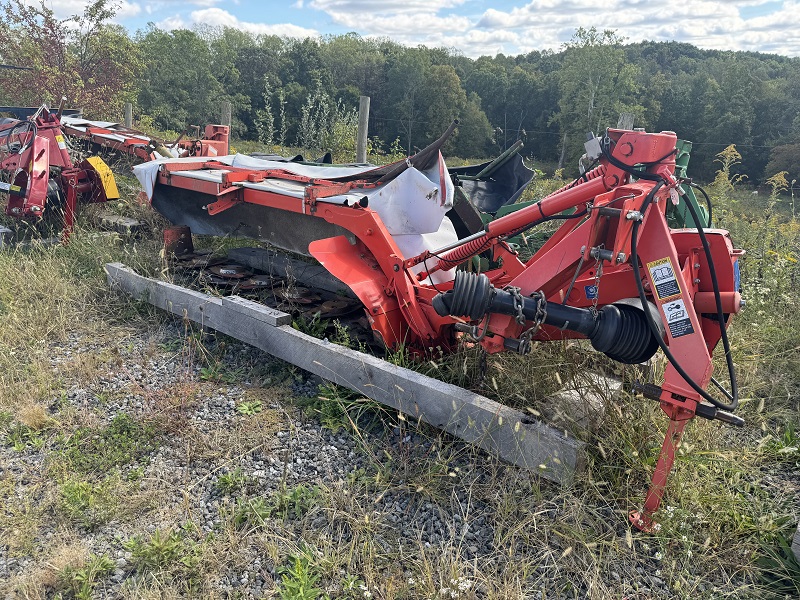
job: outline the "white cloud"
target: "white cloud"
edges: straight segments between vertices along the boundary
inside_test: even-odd
[[[764,16],[745,18],[741,15],[756,15],[760,6],[765,13],[774,7],[774,0],[695,0],[691,2],[676,2],[672,0],[564,0],[528,0],[506,10],[490,7],[477,16],[470,13],[474,3],[462,0],[298,0],[297,5],[322,11],[337,25],[367,36],[388,36],[402,43],[453,46],[474,57],[484,53],[515,53],[546,49],[559,50],[578,27],[614,30],[629,42],[647,40],[666,41],[671,40],[686,41],[704,48],[764,51],[795,55],[800,53],[800,12],[797,0],[784,0],[780,9]],[[484,0],[483,6],[492,4]]]
[[[171,9],[174,7],[184,7],[191,6],[205,8],[214,6],[224,1],[222,0],[151,0],[146,3],[146,10],[151,13],[166,9]],[[238,0],[233,3],[238,5]]]
[[[196,23],[236,27],[245,31],[300,37],[315,36],[321,31],[354,31],[366,37],[387,36],[403,44],[454,47],[471,57],[502,52],[510,54],[546,49],[559,50],[578,27],[613,30],[628,41],[685,41],[703,48],[771,52],[800,57],[800,0],[691,0],[518,0],[495,3],[490,0],[285,0],[282,20],[293,23],[276,24],[258,23],[259,19],[270,17],[269,7],[278,0],[256,3],[250,14],[232,8],[240,0],[123,0],[115,22],[146,14],[164,28],[189,27]],[[45,0],[60,18],[82,12],[89,0]],[[39,0],[22,0],[28,4],[38,4]]]
[[[436,13],[444,9],[454,8],[464,4],[465,0],[326,0],[311,0],[308,6],[332,15],[341,15],[366,16],[370,14],[430,13]]]
[[[186,21],[184,21],[180,15],[173,15],[166,18],[155,23],[156,27],[162,30],[167,31],[171,31],[177,29],[183,29],[191,27]]]
[[[704,48],[760,51],[796,55],[800,54],[800,36],[797,32],[800,25],[800,14],[796,0],[785,1],[780,9],[766,16],[743,18],[739,8],[766,5],[770,0],[696,0],[692,2],[679,2],[631,0],[606,0],[600,9],[595,0],[533,0],[524,5],[505,11],[490,8],[482,14],[475,26],[487,31],[506,31],[517,33],[517,50],[524,52],[546,48],[558,50],[578,27],[616,30],[617,34],[632,42],[647,40],[665,41],[672,40],[685,41]]]
[[[358,16],[354,15],[343,15],[334,17],[335,22],[349,29],[356,30],[366,30],[371,35],[390,36],[398,40],[407,39],[415,39],[419,43],[424,43],[424,37],[452,31],[465,32],[471,28],[471,22],[469,18],[456,15],[449,15],[441,17],[433,13],[403,13],[387,16],[368,14]]]
[[[57,18],[61,19],[76,15],[81,15],[86,7],[90,3],[86,0],[47,0],[44,5],[51,9]],[[142,10],[140,3],[121,0],[118,4],[117,16],[116,20],[137,16]],[[23,0],[23,4],[31,6],[40,6],[40,0]]]
[[[256,34],[263,34],[302,38],[320,36],[318,31],[287,23],[281,24],[275,24],[257,23],[242,21],[232,14],[220,8],[208,8],[191,12],[191,23],[218,26],[230,27]]]
[[[141,4],[128,2],[123,0],[120,4],[114,19],[116,21],[120,21],[124,19],[138,16],[142,11]]]

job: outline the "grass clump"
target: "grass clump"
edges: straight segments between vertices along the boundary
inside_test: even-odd
[[[186,594],[193,595],[201,584],[202,578],[202,563],[206,546],[203,541],[196,541],[189,535],[191,526],[179,530],[175,529],[165,530],[158,528],[150,535],[137,535],[123,542],[123,547],[131,553],[130,562],[137,574],[164,582],[170,581],[180,585]]]
[[[323,426],[333,432],[337,432],[342,429],[358,433],[358,429],[386,423],[390,412],[385,406],[345,387],[329,382],[324,382],[318,386],[318,394],[316,397],[298,398],[295,402],[306,411],[317,416]]]
[[[220,475],[215,484],[216,489],[222,494],[229,495],[244,490],[251,483],[252,479],[244,474],[241,468],[236,468],[234,471]]]
[[[123,495],[122,483],[118,475],[112,475],[96,483],[76,478],[70,478],[60,486],[59,495],[59,507],[63,514],[71,521],[87,529],[92,530],[101,525],[110,521],[118,512],[120,500]]]
[[[73,598],[77,600],[89,600],[94,597],[94,591],[100,581],[112,573],[115,567],[114,561],[105,555],[90,554],[84,565],[80,567],[69,565],[62,570],[58,576],[58,598]]]
[[[270,519],[274,518],[284,520],[289,518],[300,519],[321,502],[322,496],[322,490],[317,486],[306,486],[301,484],[292,488],[283,487],[269,498],[259,497],[244,499],[240,500],[233,514],[233,523],[238,528],[248,528],[261,527]]]
[[[73,471],[84,474],[101,474],[122,466],[139,462],[157,448],[157,432],[153,426],[139,422],[125,413],[120,413],[105,427],[100,428],[88,427],[81,427],[67,439],[61,452],[63,458]]]

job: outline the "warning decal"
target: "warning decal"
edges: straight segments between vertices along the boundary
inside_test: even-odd
[[[672,338],[677,338],[694,333],[694,331],[683,299],[679,299],[667,302],[662,305],[670,332]]]
[[[6,191],[12,193],[19,193],[21,190],[20,186],[12,185],[7,183],[1,182],[0,183],[0,191]]]
[[[55,139],[59,148],[62,149],[66,149],[66,144],[64,139],[62,135],[57,135],[56,134]]]
[[[674,271],[670,258],[667,257],[653,262],[647,263],[648,268],[655,287],[655,293],[659,300],[663,300],[674,296],[678,296],[682,293]]]

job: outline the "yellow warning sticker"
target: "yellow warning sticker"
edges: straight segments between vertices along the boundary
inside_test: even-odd
[[[681,289],[678,281],[670,258],[666,257],[646,264],[654,286],[654,293],[659,300],[664,300],[682,295]]]
[[[57,135],[56,134],[55,139],[59,148],[62,149],[66,149],[66,144],[63,136],[61,135]]]

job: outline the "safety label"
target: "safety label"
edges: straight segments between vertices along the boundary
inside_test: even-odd
[[[668,257],[652,262],[646,263],[655,287],[655,294],[659,300],[664,300],[681,294],[680,286],[676,278],[672,263],[670,258]]]
[[[590,300],[598,299],[598,293],[599,291],[597,285],[588,285],[584,286],[586,298]]]
[[[55,139],[59,148],[63,150],[64,149],[66,149],[66,144],[64,139],[62,135],[57,135],[56,134]]]
[[[16,186],[8,183],[0,182],[0,191],[4,191],[12,193],[17,193],[21,191],[20,186]]]
[[[670,332],[672,338],[677,338],[694,333],[693,327],[683,299],[678,299],[667,302],[662,305]]]

